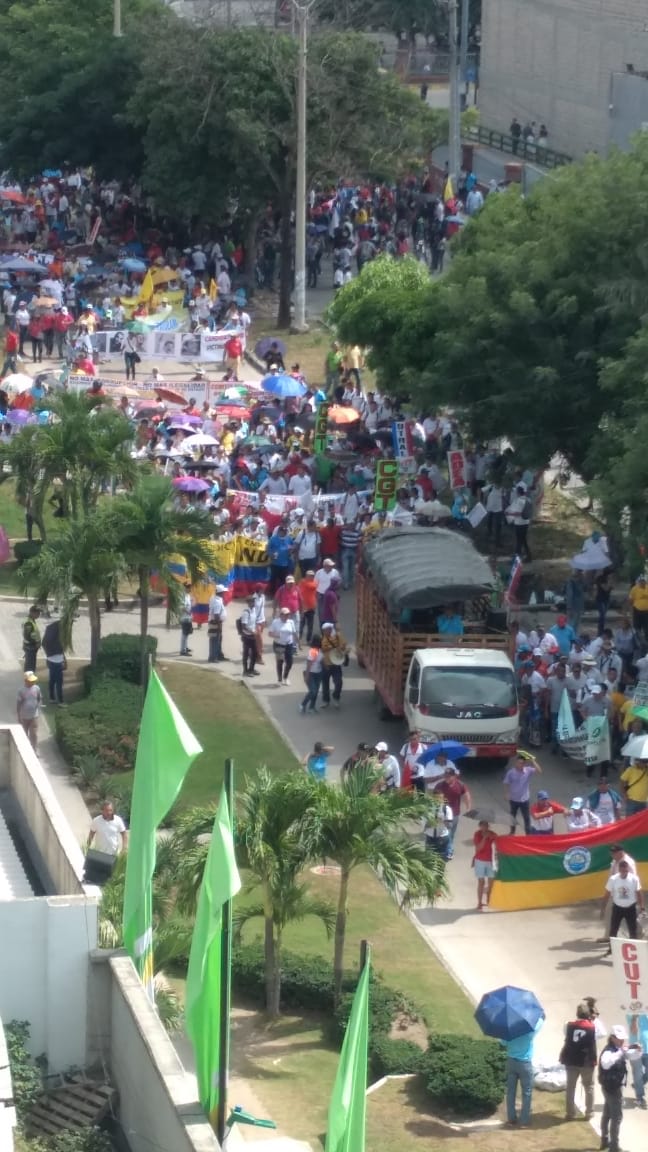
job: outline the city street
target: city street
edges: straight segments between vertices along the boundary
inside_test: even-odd
[[[546,1009],[547,1021],[537,1041],[537,1057],[546,1063],[555,1064],[561,1046],[563,1026],[585,994],[597,997],[605,1025],[624,1022],[616,1006],[610,959],[603,959],[604,946],[596,942],[602,931],[596,904],[513,913],[476,912],[476,888],[471,868],[473,821],[461,818],[454,860],[449,864],[450,898],[435,908],[421,908],[412,915],[413,923],[475,1002],[488,989],[507,983],[532,988]],[[301,674],[303,656],[297,659],[290,688],[276,687],[272,654],[268,652],[258,680],[244,681],[301,758],[311,750],[315,739],[333,743],[332,777],[360,739],[372,743],[385,739],[392,751],[399,750],[405,735],[402,723],[380,721],[372,685],[353,659],[345,677],[341,710],[321,712],[311,719],[297,712],[303,689]],[[25,615],[23,603],[5,601],[0,637],[0,713],[4,721],[14,720],[14,693],[20,682],[20,628]],[[543,774],[538,784],[563,804],[592,788],[581,766],[541,751]],[[493,808],[501,815],[495,830],[507,832],[501,780],[503,768],[482,760],[470,765],[463,775],[475,806]],[[223,650],[233,662],[216,667],[207,664],[207,629],[194,631],[192,663],[204,666],[208,675],[240,677],[239,642],[234,623],[241,607],[236,603],[229,607]],[[158,639],[158,666],[163,678],[166,661],[179,658],[179,628],[165,629],[165,609],[156,606],[151,613],[151,633]],[[81,841],[88,826],[84,804],[59,771],[52,782]],[[623,1147],[636,1152],[646,1145],[639,1113],[630,1102],[623,1126]],[[104,632],[138,632],[138,612],[125,606],[102,618]],[[84,611],[74,628],[75,656],[88,657],[90,636]],[[343,594],[342,630],[350,640],[354,634],[354,600],[351,593]],[[41,753],[48,768],[58,762],[45,742]]]

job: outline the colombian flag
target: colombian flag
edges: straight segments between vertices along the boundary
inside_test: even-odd
[[[610,846],[618,842],[636,864],[638,874],[645,888],[648,884],[648,810],[612,824],[582,832],[570,832],[565,835],[502,836],[497,840],[499,866],[489,901],[490,908],[507,911],[566,905],[603,897],[611,861]]]

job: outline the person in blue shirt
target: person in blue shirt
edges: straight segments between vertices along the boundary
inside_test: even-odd
[[[294,543],[288,534],[288,529],[281,523],[270,537],[268,544],[268,551],[270,563],[270,582],[269,591],[272,596],[285,580],[286,576],[290,574],[293,566],[292,559]]]
[[[328,746],[319,741],[314,744],[313,752],[304,759],[303,763],[308,773],[317,779],[324,780],[326,775],[329,757],[335,749],[331,746]]]
[[[558,644],[560,655],[568,657],[577,634],[574,629],[567,621],[567,617],[564,614],[557,617],[557,623],[549,629],[550,634],[554,636]]]
[[[441,634],[463,636],[464,628],[463,621],[458,613],[454,610],[453,606],[445,606],[437,619],[437,632]]]
[[[644,1014],[627,1016],[629,1043],[627,1054],[633,1081],[636,1100],[640,1108],[645,1110],[647,1106],[645,1095],[645,1085],[648,1081],[648,1015]]]
[[[536,1036],[544,1022],[544,1016],[539,1019],[533,1031],[509,1041],[503,1041],[507,1054],[506,1074],[507,1078],[506,1105],[508,1126],[528,1127],[530,1123],[533,1081],[533,1051]],[[521,1089],[521,1105],[519,1117],[516,1108],[516,1099],[518,1082]]]

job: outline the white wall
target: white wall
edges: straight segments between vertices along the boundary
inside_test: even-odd
[[[57,896],[0,902],[0,1017],[6,1022],[16,1019],[29,1021],[31,1027],[30,1050],[33,1056],[46,1054],[51,1072],[61,1072],[72,1066],[85,1066],[88,1012],[92,1007],[88,1000],[88,975],[89,953],[97,945],[97,898],[92,896]]]
[[[577,157],[590,150],[606,153],[610,135],[610,93],[612,72],[625,72],[626,64],[632,64],[636,72],[648,70],[648,5],[642,0],[483,0],[479,104],[483,125],[507,131],[514,114],[523,126],[526,119],[547,124],[550,146]]]

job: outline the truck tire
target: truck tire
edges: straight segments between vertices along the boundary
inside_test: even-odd
[[[377,687],[374,687],[374,699],[377,707],[379,720],[384,721],[389,721],[397,719],[397,718],[385,703],[380,695]]]

